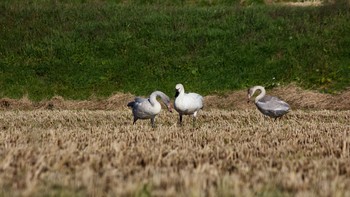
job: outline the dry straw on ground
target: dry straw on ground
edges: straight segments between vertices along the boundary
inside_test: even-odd
[[[157,128],[152,129],[148,121],[140,121],[133,125],[129,109],[123,109],[112,111],[58,110],[10,111],[0,112],[0,181],[1,195],[18,195],[23,196],[58,195],[125,196],[147,194],[154,196],[243,196],[292,194],[298,196],[350,196],[350,127],[349,123],[350,111],[293,111],[282,120],[276,121],[263,117],[257,110],[204,110],[200,115],[197,127],[193,128],[188,116],[185,120],[184,128],[177,127],[177,114],[163,111],[156,120]]]
[[[0,114],[0,196],[143,196],[279,196],[283,195],[302,196],[350,196],[350,110],[335,110],[315,109],[317,102],[329,102],[328,105],[318,104],[321,108],[333,107],[337,109],[343,109],[347,101],[329,101],[336,96],[324,96],[314,92],[299,92],[301,89],[291,87],[297,94],[293,96],[283,89],[277,89],[270,91],[292,103],[294,109],[281,120],[276,121],[263,117],[252,104],[245,110],[240,105],[247,106],[244,92],[233,93],[225,97],[213,96],[205,98],[207,104],[204,110],[200,112],[197,126],[193,129],[190,117],[185,117],[185,127],[177,127],[177,114],[164,111],[156,118],[156,128],[152,129],[149,121],[139,121],[133,126],[131,112],[125,105],[133,95],[118,95],[104,101],[66,101],[58,97],[49,101],[34,104],[23,98],[18,105],[12,100],[8,100]],[[320,99],[312,103],[310,98],[316,94]],[[296,107],[311,108],[315,110],[300,110]],[[345,98],[346,92],[337,97]]]

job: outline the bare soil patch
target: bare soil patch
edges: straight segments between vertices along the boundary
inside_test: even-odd
[[[324,3],[322,1],[318,0],[310,0],[312,1],[307,1],[291,2],[281,2],[277,4],[288,6],[302,7],[313,6],[320,6]]]
[[[350,110],[350,90],[346,90],[341,93],[334,95],[320,93],[316,91],[306,90],[303,89],[294,85],[289,85],[282,87],[278,87],[271,90],[267,90],[267,94],[271,95],[276,96],[284,100],[291,105],[292,109],[314,109],[343,110]],[[207,107],[219,108],[224,109],[250,109],[256,107],[250,103],[247,103],[247,91],[235,91],[237,92],[228,93],[220,96],[216,95],[208,96],[205,99]]]
[[[129,94],[118,93],[106,99],[96,100],[87,100],[83,101],[71,100],[67,100],[59,96],[55,97],[50,100],[38,102],[31,102],[28,98],[24,97],[18,100],[14,99],[4,98],[0,99],[0,110],[23,110],[46,109],[60,109],[79,110],[83,109],[88,110],[116,110],[125,108],[126,104],[130,101],[134,99],[135,95]],[[278,87],[267,91],[267,94],[276,96],[288,102],[292,107],[292,109],[313,109],[320,110],[324,109],[333,110],[350,110],[350,89],[338,94],[334,95],[320,93],[316,91],[306,90],[303,89],[294,85],[289,85],[282,87]],[[228,109],[232,110],[239,109],[253,109],[255,106],[251,103],[247,104],[247,92],[244,90],[226,93],[221,95],[211,95],[205,96],[205,108],[212,109]]]

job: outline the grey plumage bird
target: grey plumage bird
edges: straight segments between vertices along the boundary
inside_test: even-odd
[[[290,108],[289,104],[283,101],[278,98],[273,96],[265,95],[266,93],[265,88],[261,86],[255,86],[249,89],[248,90],[248,101],[249,103],[251,97],[252,97],[257,90],[260,90],[260,94],[255,98],[255,104],[259,111],[263,114],[275,119],[275,120],[279,117],[281,117],[287,113],[289,112]]]
[[[198,111],[203,108],[203,97],[200,95],[196,93],[185,93],[184,86],[181,84],[177,84],[175,88],[176,90],[174,105],[175,110],[179,113],[179,123],[181,126],[182,122],[182,116],[185,115],[192,115],[193,117],[193,125],[194,125]]]
[[[150,119],[152,127],[155,127],[155,122],[154,122],[156,115],[160,114],[161,108],[161,104],[157,101],[157,97],[159,96],[164,104],[165,104],[170,112],[172,112],[172,109],[169,97],[167,95],[160,91],[155,91],[149,96],[151,97],[147,98],[136,97],[134,101],[128,103],[127,106],[131,107],[134,119],[133,120],[133,125],[139,119]]]

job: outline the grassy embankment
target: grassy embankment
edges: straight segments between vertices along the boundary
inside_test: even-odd
[[[187,2],[176,4],[167,1],[163,4],[119,3],[101,0],[81,2],[49,1],[44,0],[35,2],[21,1],[0,1],[0,8],[0,97],[20,98],[25,95],[34,100],[50,98],[56,94],[72,99],[86,99],[92,97],[106,97],[118,91],[147,96],[152,91],[158,89],[172,95],[176,83],[183,83],[186,89],[205,94],[245,88],[252,85],[261,84],[268,87],[295,82],[303,87],[316,89],[326,92],[336,92],[350,85],[350,8],[346,3],[320,7],[285,7],[258,5],[245,7],[229,1],[217,1],[217,5],[208,5],[204,3]]]

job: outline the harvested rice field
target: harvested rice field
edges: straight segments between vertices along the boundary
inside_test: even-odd
[[[289,96],[286,100],[292,104],[293,110],[283,118],[275,121],[262,115],[252,104],[243,109],[236,104],[231,108],[220,107],[210,100],[214,97],[206,97],[207,105],[199,114],[196,126],[192,127],[191,117],[185,116],[183,128],[177,125],[177,112],[170,113],[164,110],[156,118],[156,128],[151,128],[149,120],[139,120],[133,126],[131,111],[125,105],[124,100],[130,99],[131,95],[118,96],[118,101],[103,101],[105,109],[73,108],[70,102],[53,100],[43,103],[26,105],[28,109],[22,109],[24,101],[17,101],[17,106],[13,100],[2,100],[0,115],[0,196],[350,196],[350,110],[313,109],[297,109],[297,104]],[[115,110],[108,109],[114,106]]]

